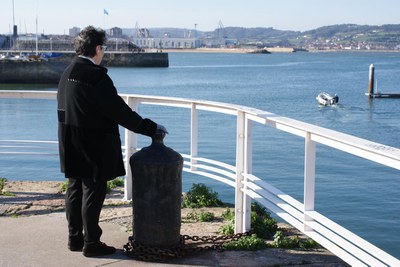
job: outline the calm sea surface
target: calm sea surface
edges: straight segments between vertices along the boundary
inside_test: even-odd
[[[259,55],[239,54],[170,53],[170,68],[110,68],[109,73],[120,93],[128,93],[193,98],[245,105],[321,126],[394,147],[400,148],[400,99],[376,99],[369,101],[365,95],[368,85],[369,64],[374,64],[378,90],[384,92],[400,92],[400,53],[303,53]],[[316,210],[400,259],[400,177],[397,171],[317,144],[316,195]],[[46,145],[13,143],[5,140],[56,140],[56,102],[49,100],[26,100],[0,99],[0,176],[13,180],[62,180],[63,176],[59,172],[57,144]],[[304,141],[300,138],[259,125],[254,125],[254,174],[301,201],[303,197],[303,179]],[[234,164],[235,119],[227,115],[211,115],[206,112],[200,112],[199,155],[213,158]],[[189,137],[189,111],[175,108],[143,107],[139,111],[143,116],[151,118],[167,127],[170,133],[165,140],[166,145],[182,153],[189,153],[189,144],[181,141]],[[184,173],[184,190],[190,189],[192,182],[204,182],[218,192],[223,200],[233,202],[234,196],[233,189],[210,180],[201,180]],[[314,98],[322,90],[339,96],[339,105],[332,107],[320,107]],[[56,90],[55,86],[46,87],[38,86],[0,85],[0,89],[33,90]],[[35,151],[39,145],[47,155],[21,155],[15,153]],[[140,137],[139,141],[142,147],[150,144],[148,139]]]

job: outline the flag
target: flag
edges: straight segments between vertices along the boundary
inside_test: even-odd
[[[107,15],[109,14],[107,10],[104,9],[103,12],[106,16]]]

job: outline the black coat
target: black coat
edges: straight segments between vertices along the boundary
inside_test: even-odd
[[[96,180],[110,180],[125,174],[118,124],[134,132],[149,136],[153,136],[156,130],[157,124],[148,119],[144,119],[131,109],[117,93],[112,81],[108,75],[106,68],[99,66],[84,58],[76,57],[64,72],[59,82],[57,98],[58,106],[58,127],[59,149],[61,170],[67,178],[88,178]]]

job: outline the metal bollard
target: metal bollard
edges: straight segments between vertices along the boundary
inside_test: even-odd
[[[164,134],[154,136],[151,146],[142,149],[131,156],[130,160],[130,164],[132,171],[132,189],[133,211],[133,235],[135,242],[144,245],[158,247],[170,247],[178,245],[180,241],[181,211],[182,177],[183,159],[181,155],[170,148],[165,146],[163,142]]]

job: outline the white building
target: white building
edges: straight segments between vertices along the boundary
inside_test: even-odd
[[[191,48],[195,48],[199,47],[199,43],[198,39],[192,38],[181,38],[161,37],[136,37],[132,39],[132,42],[136,45],[142,48],[157,49],[178,49]]]
[[[70,28],[69,31],[69,35],[74,37],[79,35],[79,34],[81,30],[79,27],[72,27],[74,28]]]

